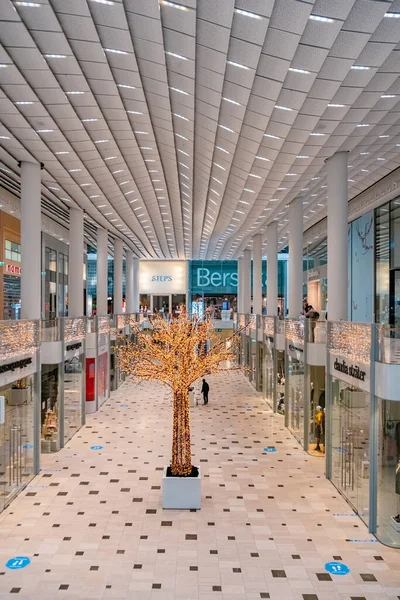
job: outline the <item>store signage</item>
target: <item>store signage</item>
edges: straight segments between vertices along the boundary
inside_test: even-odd
[[[9,273],[17,275],[21,275],[21,267],[14,265],[8,264],[8,262],[5,266],[5,270],[8,274]]]
[[[152,278],[152,282],[156,282],[154,281],[160,282],[164,282],[166,281],[170,282],[173,280],[172,276],[168,275],[153,275]]]
[[[308,271],[308,281],[317,280],[321,279],[320,278],[320,269],[318,268],[313,268]]]
[[[197,287],[206,287],[210,286],[215,287],[225,287],[230,286],[237,287],[238,283],[238,276],[237,272],[231,273],[222,273],[218,271],[211,272],[211,270],[207,268],[197,268]]]
[[[70,344],[66,346],[66,351],[69,351],[81,348],[82,344],[82,342],[78,342],[76,343]]]
[[[348,358],[343,356],[330,354],[330,359],[329,363],[330,367],[330,375],[339,379],[347,383],[351,386],[358,388],[368,393],[370,392],[370,365],[362,363],[354,363],[348,360]]]
[[[186,261],[154,260],[139,260],[139,290],[141,294],[158,294],[162,295],[173,294],[187,294],[187,270],[188,266]]]
[[[294,341],[287,340],[288,344],[287,345],[287,351],[288,355],[299,360],[304,360],[304,347],[301,346],[297,343],[292,342]]]
[[[361,381],[365,381],[366,372],[360,369],[359,365],[348,365],[344,359],[340,362],[336,359],[334,363],[334,369]]]
[[[23,359],[9,363],[4,365],[0,365],[0,373],[4,373],[10,371],[14,371],[18,369],[24,368],[29,365],[32,364],[32,359],[30,356],[29,358]]]

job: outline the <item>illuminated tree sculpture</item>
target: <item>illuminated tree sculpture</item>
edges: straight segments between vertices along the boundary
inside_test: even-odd
[[[137,322],[130,323],[136,335],[136,343],[131,342],[117,349],[121,371],[130,375],[139,380],[156,380],[169,386],[173,393],[173,434],[171,475],[183,477],[192,474],[190,430],[189,388],[200,378],[213,373],[245,369],[234,364],[234,350],[245,328],[241,328],[226,340],[216,334],[211,320],[197,320],[183,314],[169,322],[160,317],[154,317],[151,322],[151,330],[141,330]],[[210,349],[206,351],[208,341]]]

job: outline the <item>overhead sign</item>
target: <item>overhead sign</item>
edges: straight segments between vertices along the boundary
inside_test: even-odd
[[[140,260],[139,264],[139,290],[141,294],[151,293],[154,294],[187,294],[187,261]]]

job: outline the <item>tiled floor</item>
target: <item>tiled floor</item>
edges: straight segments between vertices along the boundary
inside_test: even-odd
[[[192,409],[193,463],[201,466],[203,478],[203,502],[201,512],[162,511],[160,487],[163,467],[168,463],[170,454],[171,403],[166,390],[154,384],[144,384],[138,387],[127,381],[97,415],[88,416],[88,423],[60,454],[44,457],[43,472],[0,517],[0,565],[16,555],[31,558],[31,565],[17,572],[0,566],[0,597],[32,600],[77,599],[188,600],[255,600],[266,598],[273,600],[378,600],[400,598],[400,553],[373,542],[360,543],[348,540],[373,540],[359,519],[349,515],[353,512],[323,475],[324,460],[305,455],[283,425],[283,418],[273,414],[240,374],[234,373],[210,377],[210,404]],[[323,566],[333,559],[350,566],[351,573],[345,576],[329,575]],[[276,452],[263,452],[266,446],[276,447]],[[100,451],[90,449],[97,445],[104,446]]]

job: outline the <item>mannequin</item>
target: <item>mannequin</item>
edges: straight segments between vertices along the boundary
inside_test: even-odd
[[[321,443],[322,432],[324,419],[324,414],[321,406],[317,406],[314,420],[315,428],[316,447],[315,450],[317,451],[321,451],[320,443]]]

